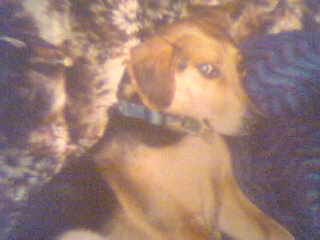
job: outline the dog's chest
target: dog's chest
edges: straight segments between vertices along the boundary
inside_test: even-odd
[[[208,143],[197,137],[189,136],[177,145],[161,148],[153,148],[146,146],[141,146],[133,151],[127,156],[124,171],[130,183],[137,186],[138,194],[144,204],[144,211],[147,211],[146,216],[150,216],[151,220],[175,224],[180,224],[181,218],[187,217],[182,215],[187,215],[190,221],[195,222],[203,227],[211,227],[216,206],[215,195],[215,186],[213,184],[220,175],[220,172],[222,163],[229,161],[229,153],[223,141],[218,137],[214,139],[213,143]]]

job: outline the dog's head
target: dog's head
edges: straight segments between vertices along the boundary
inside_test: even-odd
[[[134,86],[145,105],[153,109],[171,114],[187,116],[199,119],[206,119],[213,129],[220,133],[230,135],[240,134],[243,130],[244,121],[248,104],[248,99],[241,84],[239,72],[237,68],[241,55],[223,30],[216,28],[194,19],[185,19],[165,27],[157,35],[131,50],[131,61],[129,65],[129,72]]]

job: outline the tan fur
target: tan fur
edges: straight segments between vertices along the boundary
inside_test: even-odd
[[[119,195],[125,210],[124,216],[132,217],[126,221],[136,224],[138,229],[150,230],[150,239],[213,239],[219,235],[215,230],[219,229],[238,239],[293,239],[292,235],[277,223],[263,213],[247,199],[237,184],[232,173],[229,150],[219,134],[237,135],[244,132],[247,114],[250,103],[241,85],[239,73],[237,66],[241,56],[223,31],[209,29],[213,27],[196,19],[186,19],[173,24],[163,29],[154,37],[132,50],[132,57],[129,70],[134,86],[147,106],[172,114],[183,115],[200,119],[206,119],[215,131],[209,144],[191,136],[177,145],[159,149],[142,147],[135,150],[131,153],[114,173],[118,172],[125,173],[116,181],[110,174],[106,174]],[[220,73],[217,77],[208,79],[199,72],[197,66],[204,63],[211,63],[219,69]],[[123,177],[128,178],[128,184],[135,187],[133,191],[129,192],[127,186],[119,188],[119,183],[124,181]],[[138,164],[135,168],[129,163],[130,168],[126,170],[126,165],[129,161]],[[200,235],[195,231],[193,225],[202,230]],[[192,225],[184,217],[188,212],[187,219],[192,219]]]
[[[197,137],[191,136],[186,137],[176,144],[160,147],[152,147],[138,141],[140,137],[130,133],[118,133],[120,137],[103,141],[96,153],[95,158],[106,179],[111,185],[118,198],[121,206],[106,227],[105,235],[113,239],[219,239],[220,230],[237,239],[292,239],[289,233],[278,224],[264,214],[247,199],[236,184],[231,171],[230,156],[228,149],[223,139],[217,134],[212,135],[209,142]]]

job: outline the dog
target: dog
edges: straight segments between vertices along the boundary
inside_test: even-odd
[[[147,226],[156,229],[160,234],[158,238],[154,236],[149,239],[218,239],[218,232],[222,231],[237,239],[294,239],[292,235],[278,223],[266,215],[254,205],[246,197],[237,184],[232,172],[230,153],[222,135],[239,135],[246,134],[248,130],[247,126],[251,119],[251,114],[255,109],[245,93],[240,81],[242,73],[238,68],[241,56],[233,41],[223,29],[209,24],[199,18],[188,18],[176,22],[163,28],[154,36],[132,50],[128,69],[132,82],[131,88],[139,94],[143,103],[149,108],[169,114],[192,117],[204,121],[212,128],[213,132],[208,143],[190,136],[178,144],[160,149],[149,149],[144,147],[137,153],[131,153],[141,161],[147,161],[138,167],[139,171],[135,180],[131,179],[131,185],[140,181],[139,187],[131,193],[126,193],[124,198],[128,207],[135,205],[143,222],[140,227]],[[159,196],[169,199],[164,193],[171,190],[175,193],[184,187],[178,184],[185,181],[191,173],[194,177],[194,182],[186,186],[191,190],[186,194],[178,195],[165,204],[159,204]],[[180,166],[175,171],[175,175],[179,176],[179,180],[173,184],[166,175],[163,179],[168,181],[163,190],[156,183],[152,183],[151,175],[156,179],[158,170],[169,174],[179,162]],[[150,214],[142,211],[142,206],[136,201],[147,196],[149,200],[145,206],[159,207],[163,213],[158,212],[149,219]],[[199,217],[186,202],[189,195],[196,199],[201,199],[203,208]],[[163,231],[151,225],[156,219],[167,222],[167,226],[174,228],[173,232],[162,235]],[[159,158],[167,168],[155,168],[153,164],[149,167],[152,162]],[[170,216],[185,216],[186,211],[188,218],[180,217],[176,225],[169,221]],[[160,192],[149,195],[153,185]],[[185,220],[193,219],[191,227]],[[140,196],[138,189],[146,188]],[[129,203],[128,199],[132,199],[137,204]],[[201,194],[197,194],[198,189],[204,189]],[[193,233],[199,233],[199,226],[204,235]],[[178,226],[187,226],[188,231]],[[181,202],[183,207],[181,212]]]
[[[220,239],[222,232],[236,239],[295,239],[287,230],[256,207],[244,194],[239,187],[232,173],[231,158],[229,150],[222,135],[239,135],[246,134],[251,120],[251,112],[256,110],[244,91],[240,81],[242,74],[238,67],[242,55],[234,45],[233,40],[219,24],[212,26],[212,22],[191,17],[176,22],[163,28],[154,36],[132,50],[128,69],[132,80],[131,91],[139,94],[143,103],[149,108],[169,114],[186,116],[202,120],[214,131],[204,139],[190,135],[185,135],[149,126],[145,122],[135,123],[133,119],[110,121],[116,124],[109,126],[105,136],[91,152],[105,178],[106,182],[110,184],[120,204],[105,226],[103,236],[109,239]],[[87,236],[97,237],[94,233],[87,232]]]
[[[221,239],[221,232],[235,239],[295,239],[288,231],[261,211],[246,197],[237,184],[232,172],[230,151],[222,135],[237,135],[246,134],[246,126],[250,120],[252,104],[246,95],[240,81],[241,75],[237,67],[242,56],[222,28],[213,28],[197,18],[191,18],[178,21],[165,27],[154,36],[132,50],[128,69],[132,82],[131,88],[139,94],[144,104],[150,108],[170,114],[186,116],[201,119],[214,130],[204,139],[196,136],[183,134],[148,125],[143,121],[119,118],[115,120],[110,119],[110,123],[103,139],[92,150],[92,155],[105,179],[117,196],[119,206],[104,227],[103,234],[107,239]]]
[[[123,118],[111,119],[107,130],[103,138],[92,150],[92,155],[106,181],[110,185],[118,199],[119,205],[104,227],[103,234],[107,239],[191,239],[221,239],[221,233],[236,239],[295,239],[287,230],[260,210],[246,197],[237,184],[232,172],[230,151],[222,135],[237,135],[246,134],[246,126],[250,120],[252,104],[246,95],[240,81],[241,75],[237,67],[242,56],[222,28],[213,28],[200,20],[190,18],[178,21],[165,27],[154,36],[132,50],[128,69],[132,82],[131,89],[138,92],[144,104],[150,108],[170,114],[187,116],[199,119],[211,127],[212,131],[205,139],[188,134],[184,134],[149,125],[143,121]]]

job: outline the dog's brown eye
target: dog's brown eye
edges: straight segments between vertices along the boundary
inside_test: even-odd
[[[199,64],[197,67],[198,70],[204,77],[212,79],[212,78],[216,78],[220,76],[220,71],[217,67],[212,64],[206,63],[202,64]]]

